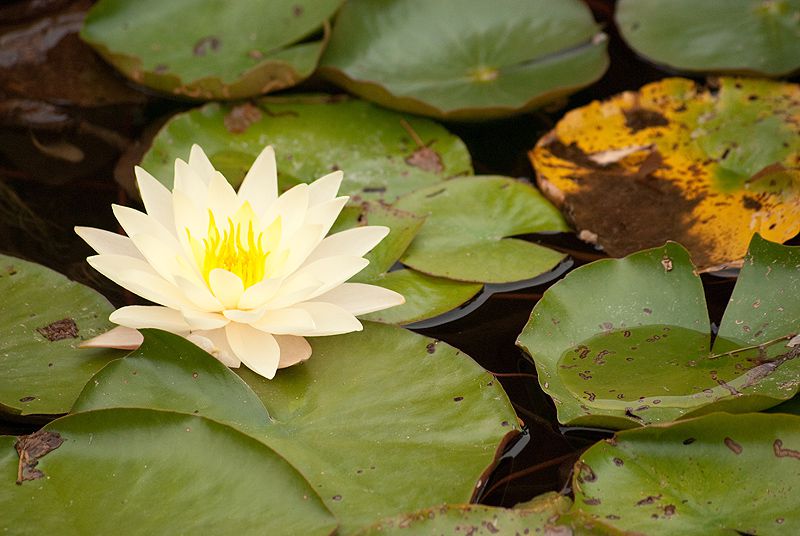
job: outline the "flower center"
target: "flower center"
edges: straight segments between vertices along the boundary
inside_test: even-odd
[[[220,232],[213,214],[209,210],[209,225],[206,238],[202,242],[201,251],[195,251],[195,256],[204,278],[208,283],[210,271],[219,268],[224,269],[240,277],[246,288],[264,279],[265,273],[265,262],[270,252],[263,250],[262,241],[263,233],[254,231],[253,219],[247,217],[244,222],[240,221],[234,222],[233,218],[228,218],[228,227]]]

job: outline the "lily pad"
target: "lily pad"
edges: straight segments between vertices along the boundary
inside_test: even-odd
[[[107,318],[114,308],[106,299],[92,289],[71,281],[62,275],[42,266],[13,257],[0,255],[0,295],[3,303],[0,318],[0,412],[18,415],[53,415],[67,413],[86,382],[108,362],[121,356],[121,352],[113,350],[79,349],[78,344],[113,327]]]
[[[768,76],[785,76],[800,68],[800,0],[728,0],[724,2],[687,0],[665,2],[658,0],[620,0],[616,7],[615,18],[622,37],[639,54],[668,68],[686,71],[749,73]]]
[[[439,125],[426,119],[410,117],[382,109],[362,101],[321,96],[300,96],[283,99],[269,98],[234,106],[214,103],[175,116],[160,130],[141,165],[166,185],[172,187],[174,162],[176,158],[187,159],[192,143],[201,144],[213,164],[237,187],[260,152],[267,143],[275,146],[279,178],[283,189],[301,182],[310,182],[337,169],[345,171],[340,193],[364,199],[381,199],[390,203],[400,195],[454,176],[472,174],[471,159],[463,142]]]
[[[548,290],[537,304],[517,342],[534,360],[542,387],[555,400],[559,422],[621,428],[668,421],[718,410],[742,412],[766,409],[791,398],[798,390],[800,347],[786,346],[799,329],[800,306],[795,298],[800,290],[800,249],[769,243],[756,235],[712,348],[710,327],[702,285],[685,249],[674,243],[634,254],[622,259],[606,259],[578,268]]]
[[[271,417],[272,424],[253,436],[268,444],[303,473],[339,520],[342,535],[386,517],[432,504],[468,502],[485,478],[484,473],[493,464],[499,445],[520,431],[514,412],[500,384],[469,357],[447,345],[397,327],[365,322],[365,331],[341,336],[310,338],[314,353],[309,361],[280,371],[274,380],[266,380],[243,368],[236,371],[261,398]],[[99,376],[106,385],[115,385],[114,391],[97,389],[93,406],[126,404],[135,399],[138,406],[162,408],[168,403],[174,411],[208,413],[184,392],[181,379],[173,397],[170,382],[149,383],[123,382],[130,374],[121,366]],[[164,355],[142,356],[134,359],[162,362]],[[233,400],[243,397],[238,386],[231,393]],[[173,341],[172,346],[192,344],[186,341]],[[431,378],[436,378],[436,389],[430,389]],[[188,358],[192,352],[183,350],[179,353]],[[216,418],[228,419],[219,412]]]
[[[127,1],[123,0],[99,0],[88,13],[80,36],[105,59],[133,81],[163,92],[194,99],[239,99],[274,91],[295,85],[313,72],[327,40],[327,20],[340,6],[342,0],[259,0],[231,5],[222,4],[215,0],[178,0],[167,2],[156,0]],[[324,26],[326,31],[322,37],[304,42]]]
[[[654,426],[619,433],[614,439],[601,442],[587,450],[576,464],[574,481],[575,501],[574,510],[600,518],[614,527],[639,534],[701,534],[711,536],[734,536],[738,534],[800,534],[800,519],[797,515],[797,484],[800,480],[800,416],[759,414],[733,415],[719,413],[666,426]]]
[[[282,457],[260,442],[225,425],[197,416],[143,409],[107,409],[75,414],[53,421],[38,433],[22,438],[0,437],[0,506],[3,512],[0,531],[16,534],[118,534],[123,527],[126,534],[184,534],[188,532],[253,534],[257,533],[326,535],[334,533],[337,522],[305,479]]]
[[[371,263],[350,281],[382,286],[400,293],[407,301],[402,305],[365,315],[360,318],[385,323],[405,324],[430,319],[457,308],[477,295],[484,286],[479,283],[471,283],[431,276],[412,269],[397,267],[397,263],[423,224],[424,218],[381,203],[368,202],[359,207],[345,207],[331,233],[362,225],[384,225],[392,230],[366,257]]]
[[[154,329],[144,329],[144,344],[124,358],[110,362],[87,383],[72,409],[72,413],[111,407],[141,407],[167,410],[178,407],[187,413],[198,414],[222,422],[251,435],[261,434],[271,422],[266,410],[258,397],[241,379],[215,358],[178,335]]]
[[[457,280],[490,283],[505,283],[533,278],[553,268],[566,256],[562,253],[519,239],[507,237],[542,231],[565,231],[569,229],[558,211],[532,185],[511,178],[495,176],[458,178],[413,192],[399,199],[395,207],[427,217],[425,223],[401,259],[405,265],[431,275]]]
[[[337,16],[331,41],[320,63],[320,73],[353,93],[390,108],[448,119],[473,119],[505,116],[531,109],[587,86],[601,77],[608,66],[605,36],[593,19],[590,10],[579,0],[535,0],[522,3],[496,3],[473,0],[460,2],[457,7],[449,3],[420,0],[358,0],[347,2]]]
[[[621,256],[671,240],[678,241],[689,249],[696,264],[704,271],[740,263],[752,235],[757,232],[771,241],[784,242],[800,231],[800,85],[757,79],[721,78],[715,88],[704,88],[687,79],[671,78],[569,112],[548,135],[542,138],[530,154],[541,190],[567,214],[586,241],[598,243],[612,256]]]

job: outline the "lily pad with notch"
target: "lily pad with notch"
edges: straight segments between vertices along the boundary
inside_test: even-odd
[[[33,419],[67,413],[86,382],[108,362],[124,354],[120,351],[105,349],[79,349],[78,344],[113,327],[107,316],[113,311],[112,305],[97,292],[43,266],[10,256],[0,255],[0,292],[3,302],[0,318],[0,413],[19,418]]]
[[[336,19],[330,43],[320,63],[320,73],[335,83],[360,96],[390,108],[446,119],[469,120],[507,116],[537,107],[588,85],[600,78],[608,66],[605,35],[600,30],[587,6],[578,0],[511,2],[462,1],[458,5],[420,0],[355,0],[345,3]]]
[[[576,269],[549,289],[537,304],[517,342],[535,362],[541,387],[554,399],[561,424],[626,428],[669,421],[716,411],[746,412],[767,409],[793,397],[798,391],[800,345],[792,345],[791,339],[799,332],[800,304],[795,298],[800,290],[800,248],[771,243],[755,235],[729,305],[712,346],[709,321],[702,285],[686,250],[674,242],[620,259],[601,260]]]
[[[224,5],[215,0],[177,0],[166,2],[155,0],[132,2],[121,0],[101,0],[94,5],[87,15],[80,36],[105,59],[133,81],[165,93],[192,99],[240,99],[291,87],[307,77],[314,71],[328,38],[328,20],[341,5],[342,0],[260,0],[232,5]],[[324,28],[323,35],[314,36]]]
[[[533,186],[520,180],[497,176],[475,176],[455,179],[415,191],[399,199],[395,207],[426,217],[425,222],[414,240],[401,258],[402,263],[423,273],[455,280],[488,283],[505,283],[531,279],[553,269],[566,255],[521,239],[509,237],[544,231],[565,231],[569,228],[556,208],[547,201]]]
[[[285,97],[267,97],[256,102],[232,105],[214,103],[173,116],[156,136],[141,165],[166,185],[171,188],[175,158],[187,159],[192,143],[200,144],[215,166],[237,188],[263,146],[270,144],[275,147],[280,186],[285,189],[300,182],[310,182],[337,169],[345,171],[340,193],[364,200],[371,199],[392,202],[400,195],[453,177],[472,173],[470,156],[463,142],[440,125],[426,119],[407,116],[383,109],[363,101],[327,96],[300,96]]]

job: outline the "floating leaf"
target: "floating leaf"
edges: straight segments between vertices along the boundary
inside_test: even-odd
[[[0,412],[23,415],[40,414],[62,414],[68,411],[88,379],[111,360],[120,357],[121,352],[112,350],[78,349],[78,343],[112,328],[108,318],[113,308],[107,300],[92,289],[71,281],[62,275],[42,266],[13,257],[0,255],[0,295],[3,301],[0,319]]]
[[[143,409],[108,409],[70,415],[49,423],[43,432],[64,442],[41,457],[36,465],[39,475],[15,485],[19,461],[13,437],[0,437],[0,506],[4,514],[0,520],[0,531],[16,534],[118,534],[123,527],[126,534],[182,534],[190,532],[221,534],[252,534],[257,533],[326,535],[334,532],[337,523],[307,481],[284,459],[262,443],[223,424],[197,416]]]
[[[395,207],[427,217],[418,234],[401,259],[404,264],[424,273],[456,280],[491,283],[505,283],[533,278],[555,267],[565,257],[561,253],[523,240],[507,237],[541,231],[560,231],[568,229],[557,210],[532,186],[521,181],[499,176],[459,178],[413,192],[398,200]]]
[[[742,72],[773,76],[787,75],[800,68],[800,0],[728,0],[724,2],[685,0],[666,2],[658,0],[620,0],[616,7],[615,18],[622,37],[638,53],[653,61],[669,68],[687,71]]]
[[[382,286],[400,293],[407,300],[404,304],[366,315],[360,318],[379,322],[404,324],[429,319],[455,309],[473,298],[484,286],[479,283],[469,283],[431,276],[408,268],[393,269],[416,235],[425,218],[380,203],[366,203],[359,207],[345,207],[331,233],[360,225],[385,225],[391,229],[390,234],[365,257],[371,262],[366,268],[353,277],[351,281]]]
[[[471,0],[454,5],[446,2],[412,1],[359,0],[347,2],[337,17],[331,41],[319,67],[322,74],[353,93],[391,108],[448,119],[471,119],[506,116],[533,108],[590,84],[602,76],[608,65],[605,34],[600,33],[588,7],[578,0],[513,2],[495,3]]]
[[[656,247],[668,239],[679,241],[691,251],[694,261],[702,270],[741,260],[753,233],[758,232],[768,239],[780,243],[794,236],[800,229],[800,85],[753,79],[721,78],[718,89],[704,89],[685,79],[673,78],[647,85],[638,92],[625,92],[605,102],[595,102],[566,114],[553,131],[541,139],[531,154],[540,187],[570,218],[578,230],[603,246],[611,256],[620,256],[648,247]]]
[[[362,101],[324,97],[299,97],[288,99],[266,98],[256,104],[245,103],[236,106],[212,104],[174,116],[155,138],[151,149],[144,157],[142,166],[171,188],[175,158],[187,159],[192,143],[201,145],[215,166],[237,187],[255,158],[267,143],[275,147],[280,181],[284,188],[300,182],[310,182],[336,169],[343,169],[345,177],[339,193],[366,199],[382,199],[390,203],[400,195],[454,176],[472,173],[470,157],[462,141],[437,124],[425,119],[408,117],[382,109]],[[434,169],[422,166],[412,158],[420,149],[413,137],[420,140],[440,158],[441,166]]]
[[[795,298],[800,292],[800,250],[767,242],[756,235],[714,343],[710,349],[710,327],[702,286],[686,251],[675,242],[618,259],[601,260],[577,269],[548,290],[535,307],[517,343],[535,360],[541,386],[555,400],[559,421],[565,424],[586,424],[617,428],[667,421],[717,410],[741,412],[768,408],[792,397],[797,392],[800,348],[786,345],[799,330],[800,304]]]
[[[699,534],[719,536],[742,534],[800,534],[800,519],[797,515],[797,484],[800,480],[800,416],[758,414],[736,415],[718,413],[666,426],[654,426],[618,433],[614,439],[601,442],[587,450],[576,464],[574,477],[575,503],[573,510],[596,517],[617,528],[640,534]]]
[[[143,329],[144,341],[140,348],[124,358],[113,361],[96,374],[83,390],[72,409],[72,413],[111,407],[144,407],[154,409],[182,408],[186,413],[198,414],[227,424],[252,435],[263,433],[271,420],[260,400],[242,380],[219,361],[182,337],[161,330]]]
[[[365,331],[341,336],[310,338],[314,353],[309,361],[278,372],[275,380],[266,380],[243,368],[236,371],[262,399],[273,421],[262,433],[252,435],[271,446],[306,476],[340,522],[343,534],[391,515],[432,504],[468,502],[503,440],[519,432],[515,415],[500,384],[470,358],[447,345],[397,327],[366,322]],[[179,366],[175,396],[170,396],[172,383],[166,380],[155,384],[123,381],[129,378],[128,367],[109,368],[98,376],[105,385],[115,385],[114,391],[98,389],[92,407],[135,401],[139,406],[163,408],[167,404],[176,411],[191,413],[198,409],[198,403],[183,388],[186,366]],[[159,362],[176,354],[169,348],[166,356],[157,354],[165,349],[153,349],[153,353],[132,359]],[[192,344],[177,339],[169,344],[173,349]],[[230,395],[236,400],[243,396],[239,386]],[[183,349],[179,353],[187,358],[193,353]],[[436,389],[430,389],[431,378],[436,378]],[[211,415],[208,408],[199,407],[202,414]],[[229,419],[218,410],[216,418]]]
[[[323,37],[310,41],[302,41],[317,32],[341,4],[341,0],[259,0],[233,5],[224,5],[214,0],[178,0],[167,2],[156,0],[127,1],[123,0],[101,0],[88,12],[80,36],[108,61],[133,81],[160,91],[195,99],[235,99],[249,97],[293,86],[313,72],[327,40],[327,31]]]

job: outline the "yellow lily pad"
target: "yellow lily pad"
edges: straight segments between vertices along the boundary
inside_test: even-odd
[[[611,256],[623,256],[635,251],[663,244],[667,240],[677,240],[688,248],[700,271],[740,264],[752,235],[757,232],[768,240],[781,243],[800,232],[800,85],[745,78],[720,78],[707,88],[683,78],[671,78],[647,85],[637,92],[628,92],[571,111],[530,152],[540,188],[564,211],[583,239],[600,244]]]

